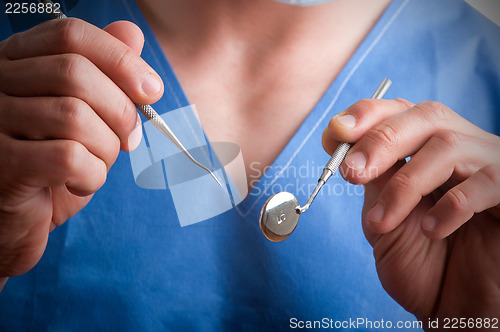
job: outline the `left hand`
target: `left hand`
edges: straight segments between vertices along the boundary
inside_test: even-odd
[[[365,200],[362,217],[363,229],[367,239],[373,247],[379,277],[386,291],[406,309],[426,323],[427,318],[446,317],[500,318],[500,138],[475,126],[440,103],[424,102],[416,105],[402,99],[389,100],[362,100],[333,118],[323,135],[323,146],[331,155],[339,141],[356,142],[349,152],[340,168],[341,175],[351,183],[365,185]]]

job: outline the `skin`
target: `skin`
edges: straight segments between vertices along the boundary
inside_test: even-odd
[[[161,82],[146,92],[145,79],[157,78],[151,68],[139,58],[144,38],[137,27],[128,22],[116,22],[102,30],[78,20],[50,22],[0,43],[0,72],[6,78],[0,81],[0,156],[10,156],[0,160],[0,168],[7,171],[0,175],[0,276],[20,275],[36,264],[44,250],[49,232],[83,208],[102,184],[120,149],[127,151],[138,145],[137,116],[132,102],[152,103],[160,98],[163,88]],[[245,1],[225,0],[203,1],[141,0],[139,4],[173,67],[191,102],[196,104],[205,130],[212,140],[232,141],[241,146],[248,171],[250,162],[256,162],[253,167],[263,169],[273,161],[380,16],[388,1],[338,1],[310,8],[293,7],[266,0]],[[461,229],[444,239],[439,227],[434,233],[424,232],[418,226],[423,213],[434,204],[426,191],[437,193],[453,180],[473,178],[485,166],[489,176],[499,174],[491,160],[487,166],[478,155],[452,168],[454,150],[450,148],[448,158],[443,159],[452,180],[439,183],[430,181],[441,174],[437,171],[426,179],[429,186],[405,192],[417,206],[405,206],[407,213],[393,211],[388,204],[384,220],[376,225],[368,222],[365,210],[363,220],[366,237],[372,243],[380,277],[388,292],[406,308],[421,317],[452,313],[462,303],[449,295],[469,300],[472,293],[480,304],[473,308],[499,308],[498,303],[488,301],[491,289],[468,291],[462,278],[446,284],[443,280],[453,279],[450,264],[462,272],[456,276],[464,277],[467,271],[477,271],[475,278],[489,278],[490,282],[469,283],[469,287],[498,283],[498,271],[493,271],[495,242],[475,241],[473,236],[455,236]],[[366,183],[366,210],[372,206],[402,164],[396,161],[420,148],[415,146],[412,128],[401,126],[397,146],[405,149],[385,149],[382,141],[370,141],[370,128],[406,113],[413,106],[409,102],[395,101],[374,112],[370,102],[357,103],[352,112],[360,121],[353,135],[332,122],[325,136],[324,146],[329,152],[339,140],[358,142],[351,151],[358,149],[370,157],[377,148],[390,154],[386,159],[394,162],[382,165],[385,159],[368,158],[369,165],[381,170],[377,180],[343,169],[347,179],[355,183]],[[491,158],[498,146],[494,139],[478,129],[465,132],[471,144],[485,150],[483,159]],[[467,251],[446,259],[456,244],[466,240],[474,242],[470,248],[492,260],[474,260]],[[417,282],[424,284],[433,296],[411,293],[408,289]],[[278,131],[272,126],[285,110],[288,122]],[[473,126],[462,119],[445,125]],[[409,274],[408,265],[415,259],[420,261]],[[461,262],[469,258],[475,266],[472,270]],[[480,235],[494,237],[495,233],[489,229]],[[386,190],[384,202],[390,202],[391,191]],[[417,169],[422,172],[430,166],[421,164]],[[248,174],[250,180],[258,178],[258,174]],[[385,114],[376,119],[369,114]],[[422,247],[429,256],[422,257]],[[318,56],[311,62],[311,53]]]
[[[175,72],[190,102],[195,105],[205,132],[212,141],[226,141],[236,143],[241,149],[245,163],[249,189],[253,186],[286,145],[315,105],[350,58],[376,22],[390,1],[386,0],[340,0],[317,6],[306,7],[292,6],[269,0],[183,0],[142,0],[137,1]]]
[[[425,323],[431,318],[469,317],[500,318],[500,200],[500,137],[488,133],[473,125],[442,104],[435,102],[423,102],[416,105],[402,99],[390,100],[362,100],[332,119],[323,135],[323,147],[332,154],[339,141],[355,142],[339,170],[345,179],[353,183],[365,185],[365,202],[362,215],[364,233],[373,248],[378,273],[383,286],[394,299]],[[406,156],[413,156],[409,162],[403,161]],[[361,156],[367,160],[364,167]]]
[[[0,43],[0,71],[2,75],[0,86],[0,156],[8,156],[0,158],[0,277],[21,275],[33,267],[44,252],[49,232],[63,223],[83,208],[105,181],[107,172],[117,158],[120,148],[126,151],[134,149],[141,140],[137,113],[132,100],[138,103],[153,103],[161,97],[163,90],[161,79],[139,56],[144,40],[141,32],[133,23],[117,22],[102,30],[75,18],[47,22],[28,31],[16,35]]]
[[[158,76],[139,56],[145,39],[138,27],[128,22],[115,22],[102,30],[77,19],[48,21],[28,31],[15,35],[0,43],[0,152],[0,203],[0,278],[24,274],[36,264],[44,252],[49,232],[69,219],[84,207],[105,181],[107,172],[116,159],[120,149],[127,151],[137,147],[140,139],[140,126],[133,102],[144,104],[155,103],[163,94],[163,85]],[[387,4],[388,0],[367,1],[365,8],[374,8],[370,15],[359,15],[353,20],[342,19],[344,13],[353,13],[363,0],[337,2],[320,8],[304,10],[266,0],[251,2],[226,0],[210,1],[193,0],[180,2],[156,2],[140,3],[190,98],[199,108],[203,124],[212,139],[235,142],[243,148],[246,161],[255,160],[262,169],[271,163],[372,26]],[[333,37],[338,37],[341,47],[325,47],[325,56],[335,60],[324,67],[320,61],[301,71],[294,71],[287,77],[275,73],[303,67],[294,65],[310,55],[300,44],[323,45]],[[261,122],[263,111],[270,120],[277,117],[280,109],[289,109],[290,120],[274,139],[268,124]],[[161,26],[147,11],[166,14],[160,21],[173,24]],[[337,25],[328,27],[337,34],[330,35],[321,28],[334,18],[338,19]],[[290,102],[289,92],[303,91],[299,96],[303,103]],[[342,24],[349,28],[346,36],[335,29]],[[274,141],[265,149],[259,149],[263,141]],[[269,57],[268,61],[257,67],[258,62]],[[232,63],[233,70],[227,70],[227,63]],[[254,100],[262,100],[261,104],[249,103]],[[216,123],[206,119],[219,119]]]

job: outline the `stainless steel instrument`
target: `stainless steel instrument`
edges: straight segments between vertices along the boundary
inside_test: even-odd
[[[149,105],[135,104],[137,108],[145,117],[177,147],[183,153],[196,165],[208,172],[215,180],[222,188],[222,184],[211,170],[204,166],[195,159],[184,146],[171,129],[156,111]],[[54,19],[62,19],[67,17],[62,11],[54,12],[56,11],[51,11],[50,14]],[[38,0],[40,3],[49,4],[54,8],[55,7],[53,2],[49,0]]]
[[[299,220],[299,215],[308,210],[317,195],[321,189],[328,180],[336,171],[344,159],[352,144],[341,142],[325,166],[316,186],[306,203],[302,208],[300,206],[296,197],[292,194],[288,192],[279,192],[270,197],[265,203],[261,211],[259,223],[262,232],[268,239],[275,242],[285,240],[295,229]],[[381,99],[389,88],[392,83],[389,79],[384,79],[379,86],[371,98],[374,99]]]

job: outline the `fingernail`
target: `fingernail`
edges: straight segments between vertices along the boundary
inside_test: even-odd
[[[353,128],[356,126],[357,122],[357,120],[355,116],[348,114],[340,116],[336,119],[338,123],[345,127],[349,128]]]
[[[432,232],[435,230],[437,223],[437,221],[435,217],[431,216],[426,216],[422,221],[422,228],[427,231]]]
[[[141,86],[143,93],[147,96],[152,96],[156,95],[160,92],[162,85],[161,80],[158,75],[152,73],[148,73],[143,81]]]
[[[128,141],[129,152],[130,151],[135,150],[139,145],[142,139],[142,123],[139,115],[137,114],[136,126],[135,127],[129,136]]]
[[[377,202],[377,204],[368,212],[366,217],[369,222],[376,223],[380,223],[382,220],[385,212],[385,208],[382,202]]]
[[[348,154],[345,159],[345,162],[348,167],[357,171],[362,171],[365,169],[366,163],[366,158],[363,152],[354,152],[354,153]]]

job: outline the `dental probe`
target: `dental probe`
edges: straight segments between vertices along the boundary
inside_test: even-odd
[[[135,105],[143,115],[179,149],[185,155],[196,165],[208,172],[215,180],[218,184],[218,185],[222,187],[221,183],[212,171],[198,162],[188,151],[180,141],[175,135],[171,129],[156,111],[149,105],[135,104]],[[55,19],[68,18],[61,10],[58,12],[51,11],[50,15]],[[41,3],[51,5],[53,9],[56,5],[50,0],[37,0]]]
[[[347,153],[352,146],[352,144],[344,142],[341,142],[325,166],[316,186],[306,203],[303,207],[297,206],[295,209],[298,214],[304,213],[310,206],[321,189],[328,180],[335,172],[338,168],[344,159]],[[392,83],[389,79],[384,79],[378,87],[370,99],[381,99],[389,88]]]
[[[222,187],[221,183],[212,171],[198,162],[188,151],[183,145],[163,119],[158,114],[150,105],[136,104],[135,105],[148,120],[160,131],[175,145],[179,148],[179,150],[183,153],[196,165],[208,172],[215,180],[218,184]]]

